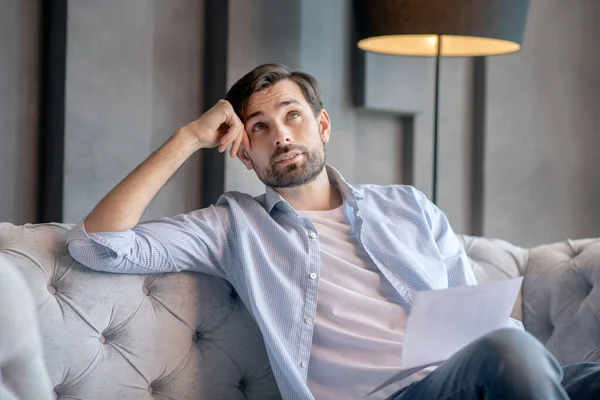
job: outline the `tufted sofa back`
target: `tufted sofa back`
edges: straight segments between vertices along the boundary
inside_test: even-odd
[[[462,236],[460,238],[471,261],[479,283],[524,275],[522,290],[512,315],[523,321],[525,329],[542,342],[557,358],[562,365],[579,362],[591,361],[600,362],[600,239],[580,239],[538,246],[531,249],[522,249],[502,240]]]
[[[20,270],[32,292],[39,314],[46,363],[54,388],[56,398],[96,400],[148,400],[153,399],[196,400],[244,399],[267,400],[280,398],[258,328],[228,283],[221,279],[200,274],[184,273],[157,275],[120,275],[96,272],[80,266],[68,254],[65,242],[69,226],[54,224],[18,226],[0,222],[0,254]]]
[[[80,398],[88,400],[187,399],[267,400],[280,398],[269,364],[258,328],[226,281],[201,274],[182,273],[159,275],[125,275],[96,272],[80,266],[68,254],[65,243],[69,225],[50,224],[17,226],[0,222],[0,255],[19,269],[32,292],[39,314],[45,359],[57,398]],[[522,293],[513,314],[564,363],[580,361],[600,361],[600,239],[571,241],[528,249],[523,249],[501,240],[460,236],[479,283],[525,275]]]

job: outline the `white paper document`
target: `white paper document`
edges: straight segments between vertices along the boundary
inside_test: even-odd
[[[426,367],[440,364],[465,346],[484,335],[498,329],[506,327],[522,283],[523,277],[484,284],[418,292],[408,320],[401,358],[401,371],[373,390],[369,395]]]

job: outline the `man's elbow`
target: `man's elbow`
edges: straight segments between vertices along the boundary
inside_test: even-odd
[[[103,272],[113,272],[118,270],[123,261],[121,257],[112,250],[97,244],[91,241],[87,243],[81,243],[81,240],[76,240],[68,243],[67,247],[70,254],[73,259],[82,265],[90,269]]]

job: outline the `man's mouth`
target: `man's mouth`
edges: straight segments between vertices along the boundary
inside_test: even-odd
[[[294,162],[299,159],[302,155],[302,153],[300,152],[295,151],[293,152],[289,152],[277,158],[275,161],[276,164],[285,164],[289,163]]]

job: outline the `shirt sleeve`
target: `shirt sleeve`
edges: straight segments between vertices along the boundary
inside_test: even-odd
[[[107,232],[87,233],[83,220],[69,231],[67,242],[68,250],[74,259],[89,268],[100,271],[120,273],[151,273],[174,272],[185,270],[205,273],[225,278],[224,266],[230,264],[231,248],[228,243],[227,230],[223,224],[229,217],[228,210],[222,206],[208,208],[172,217],[163,217],[143,222],[129,230],[121,232]]]
[[[458,239],[444,213],[423,194],[415,189],[417,196],[424,211],[434,239],[446,266],[449,280],[449,283],[454,282],[465,282],[469,285],[476,285],[477,283],[472,267],[463,246]]]

